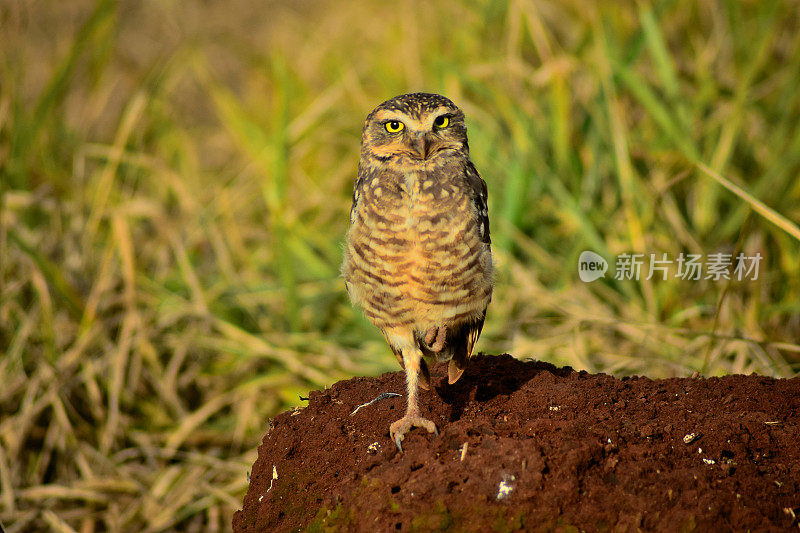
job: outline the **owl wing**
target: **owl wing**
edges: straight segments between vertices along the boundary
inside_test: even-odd
[[[466,322],[452,337],[452,343],[453,355],[448,366],[448,380],[450,384],[454,383],[461,377],[472,354],[474,346],[480,335],[484,324],[486,313],[485,307],[480,316],[473,321]],[[490,235],[487,200],[488,196],[486,184],[471,161],[468,161],[465,171],[466,180],[478,219],[478,225],[482,241],[488,246],[491,242]]]
[[[357,211],[361,195],[361,190],[365,181],[365,177],[360,164],[356,180],[355,181],[352,198],[352,204],[350,213],[350,217],[351,225],[355,220]]]
[[[491,243],[489,226],[487,185],[471,161],[468,161],[465,171],[466,182],[470,191],[470,195],[478,217],[479,229],[481,236],[483,242],[487,244]]]

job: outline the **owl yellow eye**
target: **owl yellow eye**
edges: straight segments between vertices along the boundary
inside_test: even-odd
[[[398,133],[404,129],[404,124],[399,121],[390,121],[385,123],[385,129],[390,133]]]
[[[434,122],[434,126],[437,128],[446,128],[449,124],[449,117],[444,115],[437,117]]]

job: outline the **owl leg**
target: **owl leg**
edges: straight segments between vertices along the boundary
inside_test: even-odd
[[[414,340],[413,335],[409,335],[400,343],[396,343],[396,337],[392,339],[395,346],[400,346],[406,375],[407,391],[407,408],[404,416],[390,425],[390,435],[402,453],[402,447],[401,443],[406,433],[414,427],[423,427],[429,432],[438,434],[438,430],[433,422],[421,416],[418,404],[418,391],[422,369],[422,353]]]

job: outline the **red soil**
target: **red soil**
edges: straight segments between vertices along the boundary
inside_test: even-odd
[[[313,530],[318,531],[528,531],[573,530],[744,531],[796,530],[800,516],[800,378],[780,380],[753,375],[716,378],[650,380],[644,376],[618,379],[535,362],[523,363],[508,356],[475,356],[459,382],[448,387],[444,365],[433,368],[433,391],[421,391],[421,410],[439,426],[439,437],[416,428],[405,437],[401,454],[387,436],[389,424],[403,415],[405,397],[382,399],[352,414],[356,407],[388,391],[404,393],[403,372],[339,382],[327,390],[311,392],[308,407],[276,416],[259,450],[242,510],[236,513],[233,523],[234,532]]]

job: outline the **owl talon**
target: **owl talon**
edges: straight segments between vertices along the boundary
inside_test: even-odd
[[[429,433],[433,433],[438,436],[438,430],[435,424],[431,421],[423,417],[416,415],[406,415],[390,425],[390,435],[401,453],[403,452],[401,443],[406,433],[414,427],[420,427],[426,429]]]
[[[399,434],[395,436],[394,441],[400,453],[403,453],[403,451],[401,443],[405,435]]]

